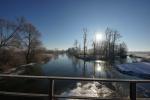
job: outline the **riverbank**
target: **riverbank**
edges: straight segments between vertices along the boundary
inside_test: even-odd
[[[34,64],[46,63],[47,62],[56,56],[55,54],[50,54],[46,53],[48,54],[43,54],[39,55],[41,56],[41,60],[40,58],[37,62],[32,62],[28,64],[22,63],[21,65],[15,66],[4,66],[4,67],[3,71],[2,69],[0,73],[5,74],[13,74],[18,75],[19,74],[23,74],[27,66],[28,67],[36,65]]]
[[[150,62],[150,52],[129,52],[128,55],[130,55],[130,56],[143,59],[143,61],[148,62]]]
[[[97,56],[91,55],[84,55],[86,56],[82,55],[74,55],[77,59],[81,59],[87,61],[102,60],[107,60],[105,59],[104,58],[103,56],[95,55]]]
[[[30,67],[35,65],[37,63],[31,63],[27,64],[16,67],[9,69],[3,72],[3,74],[11,74],[15,75],[22,74],[25,72],[26,67]]]

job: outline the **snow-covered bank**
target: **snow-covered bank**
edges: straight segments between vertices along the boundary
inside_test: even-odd
[[[18,67],[12,68],[2,73],[5,74],[11,74],[16,75],[24,73],[26,67],[35,65],[35,63],[31,63],[23,65],[22,65]]]
[[[138,63],[133,63],[121,64],[116,66],[117,70],[118,70],[123,73],[130,75],[135,75],[139,77],[146,78],[150,78],[150,63],[146,62],[136,62]]]
[[[22,65],[19,67],[23,67],[32,66],[36,64],[37,63],[30,63],[28,64]]]
[[[138,57],[147,58],[145,59],[150,59],[150,52],[130,52],[127,54],[132,55]]]
[[[85,84],[79,83],[78,82],[76,88],[66,92],[64,92],[60,95],[67,96],[80,96],[95,97],[106,97],[113,96],[111,95],[115,92],[104,85],[99,83],[100,82],[90,82]],[[70,100],[79,100],[77,99],[67,99]],[[61,99],[59,100],[63,100],[65,99]]]

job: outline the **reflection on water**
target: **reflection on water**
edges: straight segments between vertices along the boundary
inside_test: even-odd
[[[101,78],[105,78],[106,76],[105,69],[108,68],[104,65],[106,65],[106,62],[98,60],[94,61],[93,64],[94,70],[93,77],[97,77],[97,76]]]
[[[57,55],[47,63],[45,64],[38,64],[27,69],[25,74],[28,75],[38,75],[55,76],[59,76],[78,77],[82,77],[101,78],[120,79],[137,79],[137,77],[126,75],[119,72],[109,63],[104,61],[99,60],[93,61],[85,61],[81,60],[69,55],[65,54],[61,55]],[[70,94],[80,93],[80,95],[87,95],[89,94],[93,95],[105,97],[106,96],[121,96],[121,97],[130,95],[129,94],[129,84],[125,83],[119,83],[115,82],[111,83],[97,82],[84,82],[68,81],[64,81],[60,80],[62,81],[56,81],[55,84],[55,93],[57,94],[61,94],[66,95],[67,92],[69,96]],[[0,81],[0,90],[4,90],[32,92],[47,93],[48,89],[48,81],[44,80],[40,81],[34,80],[19,80],[5,80],[5,82]],[[123,62],[127,62],[126,60],[122,60]],[[133,60],[129,58],[128,58],[127,60]],[[94,94],[91,94],[91,91],[90,93],[91,90]]]
[[[128,96],[129,94],[129,89],[128,91],[129,84],[127,83],[120,83],[114,82],[110,83],[106,82],[77,82],[74,87],[73,87],[69,89],[63,91],[65,92],[60,93],[61,95],[74,96],[83,96],[100,97],[104,97],[121,96]],[[101,78],[126,78],[129,76],[125,76],[120,73],[113,68],[109,63],[104,61],[98,60],[90,62],[82,61],[83,60],[78,60],[76,61],[80,62],[80,68],[82,63],[83,66],[81,67],[83,67],[82,74],[83,72],[82,77],[86,77]],[[76,66],[77,67],[79,67],[77,63]],[[73,59],[75,59],[74,57]],[[70,98],[69,100],[71,100]]]
[[[98,60],[94,62],[94,66],[97,72],[101,72],[100,73],[104,71],[104,67],[103,69],[104,65],[103,67],[103,62],[99,60]]]

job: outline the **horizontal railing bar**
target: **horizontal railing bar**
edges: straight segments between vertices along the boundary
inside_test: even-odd
[[[50,95],[46,94],[34,93],[28,93],[16,92],[12,92],[0,91],[0,95],[6,95],[19,96],[32,97],[48,97]]]
[[[60,80],[69,80],[84,81],[96,81],[111,82],[128,82],[143,83],[150,83],[150,80],[137,80],[133,79],[135,80],[129,79],[111,79],[97,78],[91,78],[77,77],[66,77],[52,76],[37,76],[23,75],[18,75],[4,74],[0,74],[0,77],[15,78],[25,78],[40,79],[45,79]]]
[[[94,97],[90,97],[76,96],[67,96],[55,95],[52,97],[57,98],[63,98],[78,99],[87,99],[102,100],[131,100],[128,98],[124,98],[126,97],[122,98],[124,97],[116,98],[106,98]],[[0,95],[4,95],[19,96],[34,97],[48,97],[48,94],[44,94],[34,93],[26,93],[16,92],[12,92],[0,91]],[[137,98],[137,100],[150,100],[149,98]]]
[[[123,97],[125,98],[122,97],[118,98],[111,98],[105,97],[107,98],[97,97],[89,97],[85,96],[87,97],[83,96],[65,96],[57,95],[52,96],[55,98],[61,98],[74,99],[86,99],[99,100],[131,100],[128,98]]]

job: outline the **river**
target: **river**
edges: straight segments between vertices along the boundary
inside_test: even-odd
[[[30,66],[26,68],[26,71],[22,74],[27,75],[36,75],[41,76],[39,75],[52,76],[57,76],[78,77],[84,77],[97,78],[118,79],[141,79],[135,76],[131,76],[124,74],[123,74],[116,70],[115,66],[113,66],[106,62],[100,60],[92,61],[86,61],[86,62],[82,60],[66,54],[61,54],[57,56],[56,56],[46,63],[44,64],[35,64],[34,66]],[[129,96],[129,84],[127,83],[120,83],[112,82],[114,83],[94,82],[86,82],[66,81],[56,81],[55,84],[55,94],[64,95],[73,95],[77,96],[78,95],[83,96],[83,95],[87,96],[91,96],[112,97],[125,97]],[[7,91],[21,92],[34,93],[48,93],[48,86],[49,82],[46,80],[25,79],[17,79],[13,78],[15,79],[9,79],[1,80],[0,83],[0,90]],[[137,93],[138,97],[145,96],[149,95],[144,93],[146,92],[141,92],[144,90],[143,87],[149,87],[149,85],[147,84],[142,84],[137,85]],[[9,97],[5,97],[6,100],[11,98]],[[122,62],[126,62],[130,59],[128,59]],[[48,100],[45,97],[44,100]],[[39,99],[42,100],[44,99]],[[12,100],[12,96],[11,99]]]

